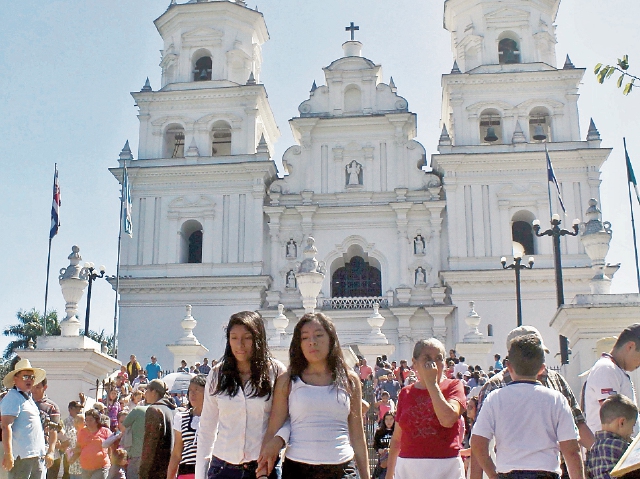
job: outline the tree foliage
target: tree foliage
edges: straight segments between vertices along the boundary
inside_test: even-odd
[[[106,342],[108,348],[107,353],[109,355],[115,357],[114,353],[113,344],[113,335],[106,335],[104,328],[98,333],[90,329],[87,336],[100,344]],[[84,336],[84,330],[80,330],[80,334]]]
[[[640,80],[640,78],[628,72],[629,66],[629,62],[628,55],[622,55],[624,57],[617,59],[617,65],[604,65],[600,62],[595,66],[594,73],[597,77],[597,81],[602,84],[617,72],[620,74],[617,81],[617,87],[621,88],[624,83],[623,94],[627,95],[632,92],[636,80]]]
[[[37,338],[43,335],[43,330],[44,318],[39,311],[34,308],[29,311],[19,310],[16,314],[17,324],[7,326],[2,333],[6,336],[12,336],[16,338],[10,342],[3,352],[3,359],[10,359],[16,349],[27,349],[29,339],[34,340],[34,346],[37,346]],[[46,317],[47,335],[57,336],[61,334],[57,311],[53,310],[48,312]]]

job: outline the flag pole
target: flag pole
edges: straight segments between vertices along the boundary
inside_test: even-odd
[[[47,336],[47,330],[46,321],[47,315],[48,293],[49,285],[50,267],[51,251],[52,239],[50,236],[48,243],[48,253],[47,266],[46,277],[45,298],[44,302],[43,325],[43,336]]]
[[[52,203],[51,218],[51,223],[49,235],[48,248],[47,269],[46,273],[45,296],[43,318],[43,336],[47,336],[47,324],[46,324],[48,300],[49,281],[50,273],[50,264],[51,254],[52,238],[57,234],[59,225],[59,210],[60,200],[58,180],[58,176],[57,163],[54,163],[53,201]]]
[[[636,233],[632,199],[631,188],[631,178],[628,177],[628,188],[629,200],[631,217],[631,221],[633,236],[633,244],[635,256],[636,271],[638,290],[640,294],[640,268],[638,258],[637,240]],[[626,139],[627,138],[623,137],[623,141],[625,152],[625,158],[628,163],[627,171],[629,176],[629,169],[630,161],[628,156],[626,143]]]
[[[552,209],[552,203],[550,189],[550,182],[548,177],[547,180],[548,194],[549,206],[550,220],[551,220],[553,216]],[[545,148],[546,158],[548,158],[548,152],[546,142],[545,144]],[[550,168],[547,164],[547,175],[549,175],[548,169]],[[546,159],[546,160],[548,164],[548,159]]]
[[[113,349],[114,357],[117,357],[117,343],[116,341],[117,335],[118,305],[119,291],[120,263],[121,253],[122,223],[123,209],[123,199],[121,195],[120,216],[120,222],[118,239],[117,256],[116,283],[114,313],[113,336]]]
[[[123,215],[124,209],[125,193],[124,176],[123,179],[123,183],[121,191],[121,197],[119,227],[117,254],[116,284],[114,311],[113,338],[113,351],[114,357],[117,357],[117,329],[118,315],[119,293],[120,264],[121,262],[121,249],[122,229]],[[124,173],[126,176],[126,159],[124,159]]]

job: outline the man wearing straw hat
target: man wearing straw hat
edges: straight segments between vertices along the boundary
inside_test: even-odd
[[[53,464],[53,454],[47,454],[43,429],[41,423],[40,412],[31,395],[32,387],[46,378],[46,372],[42,369],[32,367],[28,359],[21,359],[12,371],[6,375],[3,381],[5,387],[11,388],[0,404],[4,454],[2,465],[9,473],[9,479],[42,479],[46,468]]]

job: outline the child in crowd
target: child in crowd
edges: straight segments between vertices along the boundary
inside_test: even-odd
[[[393,401],[390,397],[390,394],[386,391],[381,392],[381,399],[374,404],[374,409],[378,411],[378,422],[381,422],[384,416],[388,413],[395,413],[395,405]]]
[[[111,461],[111,465],[108,474],[107,479],[126,479],[125,469],[127,464],[127,452],[123,449],[116,449],[110,456]]]
[[[602,430],[595,433],[595,442],[588,453],[586,463],[586,471],[591,479],[610,479],[610,473],[629,446],[632,433],[637,420],[638,410],[635,404],[624,395],[617,394],[609,397],[602,403],[600,411],[600,418],[602,425]]]
[[[508,370],[514,381],[507,386],[494,391],[486,397],[472,430],[471,443],[472,453],[489,478],[516,479],[526,477],[547,478],[558,477],[561,473],[559,451],[564,458],[570,477],[584,478],[584,472],[577,431],[569,404],[561,393],[546,387],[537,381],[537,377],[544,369],[545,352],[540,338],[532,333],[514,338],[510,344]],[[496,443],[496,459],[495,465],[489,453],[489,443],[494,436]]]

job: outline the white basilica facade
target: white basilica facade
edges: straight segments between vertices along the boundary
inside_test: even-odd
[[[602,148],[595,125],[581,138],[577,105],[579,83],[586,72],[567,61],[559,68],[556,62],[554,23],[560,0],[517,1],[451,0],[444,1],[445,28],[451,33],[454,68],[443,76],[442,131],[437,153],[427,159],[425,147],[416,141],[416,116],[391,80],[384,84],[380,65],[362,56],[362,43],[346,41],[343,56],[324,68],[325,84],[314,87],[290,123],[297,144],[285,150],[280,176],[270,153],[280,134],[261,82],[262,46],[269,38],[263,15],[238,0],[193,1],[172,5],[154,22],[164,41],[161,90],[153,91],[148,85],[133,95],[139,108],[140,136],[137,160],[126,150],[112,172],[120,181],[126,160],[133,201],[133,238],[122,237],[119,357],[157,355],[161,363],[171,363],[166,346],[181,336],[185,304],[191,304],[198,323],[195,333],[214,359],[223,353],[225,324],[232,312],[260,309],[273,336],[278,303],[284,305],[290,332],[303,311],[295,274],[309,235],[327,269],[317,305],[334,320],[342,345],[366,346],[371,330],[368,319],[376,302],[385,321],[381,329],[393,351],[391,359],[410,358],[414,340],[435,335],[450,349],[465,340],[470,300],[481,317],[482,343],[495,343],[485,349],[485,368],[495,352],[505,355],[505,336],[516,325],[514,272],[503,270],[499,258],[512,255],[513,242],[521,243],[525,256],[535,256],[535,268],[522,274],[526,322],[540,328],[554,354],[558,350],[557,333],[548,325],[556,311],[552,240],[535,236],[530,223],[538,217],[546,230],[549,216],[545,148],[549,149],[567,210],[566,219],[584,218],[590,197],[599,199],[600,167],[611,151]],[[565,299],[589,292],[590,262],[578,238],[562,238]]]

